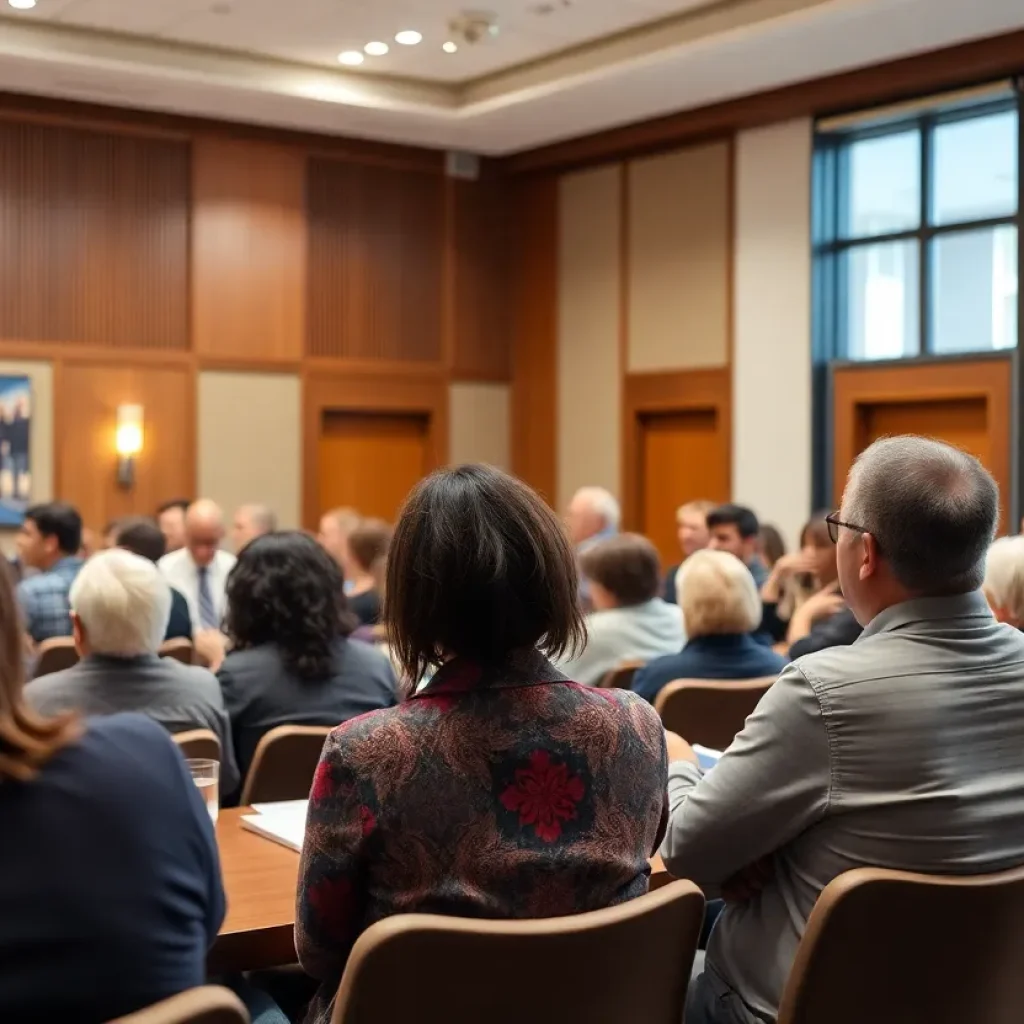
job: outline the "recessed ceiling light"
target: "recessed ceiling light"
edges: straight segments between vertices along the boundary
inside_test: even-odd
[[[37,0],[8,0],[9,6],[16,9],[23,10],[28,10],[34,8],[36,5]]]
[[[420,43],[423,37],[421,33],[415,30],[404,30],[397,33],[394,40],[401,45],[411,46]]]
[[[442,48],[445,53],[452,54],[456,53],[458,50],[457,44],[453,41],[448,40],[443,44]]]
[[[371,56],[381,56],[386,55],[389,51],[389,45],[380,41],[371,41],[365,45],[364,49],[365,53]]]
[[[338,55],[338,60],[342,65],[355,66],[362,64],[364,60],[363,54],[357,51],[344,51]]]

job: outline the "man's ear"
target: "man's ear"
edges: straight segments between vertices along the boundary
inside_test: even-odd
[[[876,539],[870,533],[864,533],[860,535],[861,553],[861,562],[859,572],[859,578],[864,580],[876,575],[880,569],[880,552]]]
[[[73,637],[76,650],[80,657],[84,657],[87,644],[87,635],[81,620],[77,614],[73,610],[70,615]]]

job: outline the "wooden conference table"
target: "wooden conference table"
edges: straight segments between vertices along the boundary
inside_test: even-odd
[[[227,916],[208,958],[208,969],[212,973],[254,970],[294,963],[296,959],[293,935],[299,855],[292,850],[244,829],[241,822],[242,815],[252,812],[250,807],[221,810],[216,827],[223,879],[227,897]],[[652,888],[668,878],[659,856],[652,859]]]

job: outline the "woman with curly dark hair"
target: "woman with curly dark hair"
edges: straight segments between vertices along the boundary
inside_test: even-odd
[[[335,726],[365,712],[392,706],[396,701],[396,681],[388,659],[368,645],[347,639],[357,622],[347,609],[342,576],[336,562],[309,535],[296,531],[281,531],[258,537],[243,548],[228,578],[226,628],[231,649],[217,673],[231,720],[236,754],[243,776],[261,737],[271,729],[284,724]]]

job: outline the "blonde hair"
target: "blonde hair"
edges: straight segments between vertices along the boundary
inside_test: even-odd
[[[694,553],[684,561],[676,577],[677,599],[683,615],[687,636],[691,638],[715,634],[749,633],[759,626],[762,613],[761,604],[757,589],[749,570],[738,558],[727,552],[716,550],[703,550]]]
[[[1024,624],[1024,536],[1003,537],[993,542],[987,551],[983,588],[992,606],[1009,613],[1015,623]]]
[[[701,499],[688,502],[678,507],[675,513],[677,524],[683,516],[689,513],[697,513],[706,518],[707,514],[718,505],[716,502]]]

